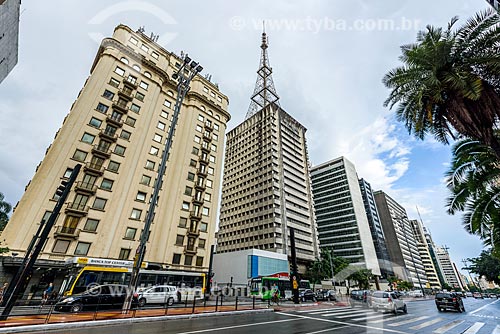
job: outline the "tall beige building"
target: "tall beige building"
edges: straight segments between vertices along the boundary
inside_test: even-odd
[[[132,260],[137,247],[171,121],[177,92],[176,82],[171,78],[182,62],[179,57],[163,48],[141,32],[136,32],[121,24],[115,30],[113,36],[102,41],[87,79],[33,177],[2,235],[11,251],[23,256],[41,221],[47,219],[57,200],[55,192],[62,180],[67,179],[76,164],[84,164],[77,180],[40,256],[41,259],[60,262],[76,256],[126,260]],[[228,99],[214,84],[197,74],[191,83],[191,88],[184,100],[176,129],[148,243],[145,261],[174,269],[197,271],[207,271],[210,247],[214,241],[222,167],[225,128],[230,116],[227,111]]]
[[[417,245],[418,251],[421,258],[428,281],[428,288],[440,290],[441,286],[437,272],[432,259],[429,247],[426,240],[424,226],[420,221],[416,220],[410,220]]]

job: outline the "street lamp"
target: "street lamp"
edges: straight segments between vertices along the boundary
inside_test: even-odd
[[[173,137],[182,103],[186,95],[190,88],[190,81],[204,69],[199,63],[194,61],[186,54],[180,67],[177,72],[172,75],[172,79],[177,80],[177,96],[174,108],[174,112],[170,128],[168,134],[158,171],[158,175],[154,184],[152,197],[149,204],[149,208],[146,216],[143,230],[141,234],[140,243],[135,253],[133,268],[130,280],[128,292],[122,310],[127,313],[130,308],[132,301],[132,297],[137,288],[139,276],[139,272],[146,253],[146,244],[149,237],[150,227],[154,218],[154,212],[166,167],[170,149],[172,144]]]

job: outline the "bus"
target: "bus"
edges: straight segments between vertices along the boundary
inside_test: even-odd
[[[285,276],[282,272],[268,276],[261,276],[251,279],[249,283],[250,287],[250,295],[255,296],[263,300],[267,300],[271,299],[272,295],[271,289],[275,284],[279,290],[281,298],[292,299],[292,285],[287,273]],[[307,280],[299,280],[299,290],[310,289],[310,282]]]
[[[143,289],[147,287],[158,285],[170,285],[178,287],[178,301],[187,299],[193,300],[196,295],[196,299],[203,299],[206,285],[206,277],[205,273],[190,272],[186,271],[156,270],[140,269],[139,274],[138,288]],[[63,282],[62,290],[64,295],[69,296],[86,291],[89,285],[92,286],[98,284],[118,284],[129,285],[132,268],[122,267],[84,266],[75,274],[67,276]]]

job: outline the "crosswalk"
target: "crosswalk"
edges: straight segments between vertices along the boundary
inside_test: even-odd
[[[380,328],[404,330],[404,332],[413,333],[453,334],[455,333],[470,334],[500,334],[500,325],[494,324],[493,327],[481,321],[474,321],[475,319],[471,317],[467,317],[455,320],[444,317],[440,317],[438,313],[434,316],[424,315],[400,314],[396,315],[389,313],[376,312],[370,309],[363,309],[348,307],[338,307],[334,308],[330,308],[311,310],[304,310],[298,311],[298,313],[319,318],[324,318],[353,323],[364,323],[368,326]]]

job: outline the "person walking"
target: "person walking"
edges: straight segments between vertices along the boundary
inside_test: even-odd
[[[6,281],[0,289],[0,306],[3,302],[3,300],[5,295],[7,291],[7,288],[8,284]]]

